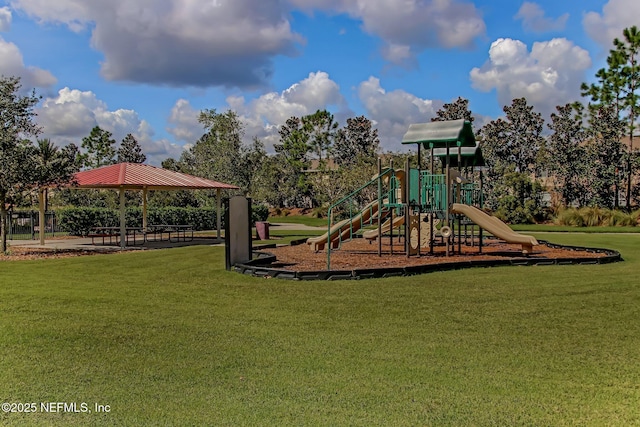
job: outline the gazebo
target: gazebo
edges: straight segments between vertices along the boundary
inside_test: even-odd
[[[147,230],[147,191],[152,190],[192,190],[199,189],[216,190],[217,216],[217,237],[221,238],[221,190],[236,190],[240,188],[232,185],[144,164],[130,163],[119,163],[76,173],[73,178],[70,188],[87,189],[113,189],[119,191],[120,211],[120,237],[121,247],[125,247],[126,243],[125,204],[125,191],[130,190],[142,191],[143,197],[143,229]]]

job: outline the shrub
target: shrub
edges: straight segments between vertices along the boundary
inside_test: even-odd
[[[582,219],[582,226],[586,226],[590,227],[599,226],[606,224],[611,216],[611,211],[597,207],[583,207],[578,212]]]
[[[579,227],[584,226],[584,221],[577,209],[573,208],[568,208],[566,209],[561,209],[558,214],[554,222],[557,225],[575,226]]]
[[[638,219],[640,216],[640,211],[628,213],[618,210],[611,210],[598,207],[584,207],[580,209],[571,208],[560,210],[554,222],[558,225],[564,225],[581,227],[586,226],[634,226],[638,224]]]
[[[93,227],[113,227],[119,225],[119,211],[114,209],[100,208],[73,207],[57,210],[56,214],[60,228],[72,235],[82,236],[88,234]],[[210,230],[216,228],[216,208],[190,208],[168,207],[164,208],[150,209],[147,217],[149,225],[158,224],[192,225],[195,230]],[[127,225],[142,227],[142,208],[138,207],[126,208],[125,216]],[[224,214],[221,219],[224,221]],[[259,215],[263,215],[262,210]]]
[[[313,209],[310,216],[313,218],[326,218],[328,209],[326,206],[322,206],[324,207],[318,207]]]
[[[61,230],[69,233],[70,235],[81,236],[87,235],[93,227],[107,227],[116,226],[119,222],[118,212],[115,210],[103,208],[75,207],[57,210],[56,213],[58,224]]]
[[[77,236],[86,236],[93,227],[114,227],[119,225],[119,210],[103,208],[73,207],[56,210],[56,215],[61,230]],[[176,207],[150,208],[147,214],[148,225],[158,224],[191,225],[196,230],[212,230],[217,228],[216,224],[217,218],[216,208]],[[143,223],[142,207],[128,207],[125,213],[126,225],[132,227],[142,227]],[[252,226],[257,221],[266,221],[269,213],[267,205],[253,205],[252,210]],[[224,227],[224,211],[221,215],[221,227]]]
[[[622,211],[616,210],[611,212],[611,214],[608,220],[608,225],[613,226],[633,226],[637,224],[633,219],[632,215]]]
[[[494,207],[496,216],[506,222],[513,224],[518,224],[539,222],[544,220],[546,216],[546,211],[543,207],[542,200],[543,186],[537,181],[532,181],[526,174],[517,172],[511,172],[504,175],[500,186],[495,187],[493,196],[497,199]]]
[[[259,205],[253,205],[252,208],[252,222],[254,225],[256,221],[266,221],[269,215],[269,210],[268,206],[261,204],[257,204]]]

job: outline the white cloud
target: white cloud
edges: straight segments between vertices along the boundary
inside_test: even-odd
[[[471,48],[475,39],[485,34],[486,27],[478,8],[469,0],[379,0],[375,1],[349,0],[138,0],[87,1],[83,0],[12,0],[12,7],[25,13],[41,23],[51,22],[66,25],[73,31],[91,30],[91,45],[104,54],[101,73],[109,80],[178,86],[217,86],[253,88],[266,85],[272,74],[272,59],[279,55],[295,55],[305,40],[291,29],[290,14],[296,8],[312,11],[316,9],[331,14],[345,14],[362,22],[363,31],[383,40],[382,54],[388,61],[406,66],[414,66],[413,56],[429,47]]]
[[[244,143],[250,143],[255,136],[264,141],[267,150],[273,152],[273,144],[279,142],[278,128],[292,116],[301,117],[323,109],[336,110],[335,116],[338,121],[349,113],[339,87],[329,76],[326,72],[319,71],[310,73],[308,77],[294,84],[281,92],[270,92],[248,101],[243,96],[230,96],[226,99],[229,109],[236,112],[245,127]],[[178,139],[188,143],[194,143],[203,133],[202,125],[197,121],[200,111],[196,109],[186,99],[179,99],[171,110],[169,121],[171,127],[166,129]]]
[[[441,46],[447,48],[471,48],[476,38],[485,35],[486,27],[480,12],[472,2],[453,0],[379,0],[375,1],[353,0],[291,0],[292,4],[307,10],[319,9],[331,13],[345,13],[354,18],[362,21],[364,30],[368,33],[379,37],[384,41],[383,54],[387,60],[393,61],[398,60],[406,64],[406,49],[403,55],[401,50],[409,48],[413,54],[430,47]]]
[[[0,58],[3,58],[0,62],[0,75],[21,77],[21,84],[24,91],[30,91],[35,88],[47,88],[55,84],[57,80],[49,71],[30,66],[25,66],[22,54],[17,46],[13,43],[6,41],[0,36]]]
[[[1,7],[0,10],[0,32],[5,32],[10,30],[12,19],[12,15],[10,9],[7,7]]]
[[[327,73],[319,71],[315,73],[310,73],[308,77],[279,93],[274,92],[263,95],[253,100],[247,101],[242,97],[230,97],[226,99],[230,108],[238,113],[246,127],[245,142],[249,142],[255,135],[263,140],[269,151],[273,151],[273,144],[279,141],[278,128],[292,116],[300,117],[314,113],[317,109],[339,110],[333,114],[342,127],[347,117],[353,117],[354,113],[349,110],[337,84],[331,80]],[[381,87],[379,79],[372,77],[361,83],[358,88],[358,95],[366,110],[365,115],[372,121],[379,132],[382,148],[390,151],[406,150],[399,144],[410,123],[428,122],[443,104],[442,102],[423,99],[401,90],[387,92]]]
[[[248,102],[242,97],[232,97],[226,98],[230,108],[238,113],[246,126],[245,136],[249,142],[256,135],[265,141],[265,145],[270,149],[278,140],[278,128],[292,116],[301,117],[323,109],[338,110],[335,114],[337,120],[348,113],[346,103],[337,83],[332,80],[326,72],[319,71],[310,73],[308,77],[299,82],[292,85],[281,93],[270,92]]]
[[[92,2],[85,2],[73,0],[58,0],[54,2],[47,0],[16,0],[11,2],[14,9],[22,9],[30,15],[38,19],[40,23],[49,22],[61,23],[66,25],[74,31],[80,31],[86,28],[92,20],[92,15],[90,9]]]
[[[264,95],[253,101],[249,105],[250,110],[254,111],[271,123],[282,124],[291,116],[301,116],[313,113],[319,109],[324,109],[331,105],[342,107],[345,103],[337,83],[331,79],[327,73],[319,71],[310,73],[308,77],[299,82],[292,85],[281,93],[272,92]]]
[[[566,13],[555,19],[545,17],[545,12],[537,3],[531,2],[524,2],[515,17],[517,19],[521,19],[523,22],[523,26],[526,30],[536,32],[559,31],[564,29],[569,16],[570,15]]]
[[[394,64],[399,65],[403,65],[409,68],[415,68],[417,65],[417,61],[414,54],[411,50],[411,46],[393,44],[389,44],[383,47],[381,52],[384,59]]]
[[[622,38],[622,31],[626,28],[639,25],[640,11],[640,2],[636,0],[610,0],[602,7],[602,13],[590,12],[584,15],[583,22],[584,27],[589,36],[607,50],[613,47],[612,41],[616,38]]]
[[[296,46],[303,40],[290,29],[287,12],[279,0],[245,0],[223,1],[197,0],[113,0],[108,2],[79,0],[16,0],[11,4],[42,22],[63,23],[76,32],[86,28],[92,30],[92,46],[102,52],[105,58],[101,69],[103,76],[109,80],[120,80],[156,84],[205,86],[214,85],[249,87],[265,84],[272,72],[272,56],[295,54]]]
[[[65,87],[58,92],[57,96],[45,98],[37,109],[38,122],[43,128],[43,137],[50,138],[57,144],[61,146],[72,142],[80,147],[83,137],[88,136],[93,127],[98,126],[112,133],[118,145],[126,135],[130,133],[137,139],[148,159],[147,162],[157,164],[168,157],[179,157],[183,148],[164,139],[158,140],[153,139],[154,132],[149,123],[139,117],[135,111],[126,109],[111,111],[105,103],[96,97],[95,93],[88,91],[82,91]]]
[[[172,108],[168,119],[169,125],[166,130],[178,140],[192,144],[203,134],[203,126],[199,123],[198,118],[200,112],[192,107],[188,100],[183,99],[179,99]]]
[[[65,87],[59,91],[57,97],[44,99],[38,111],[38,121],[47,137],[62,137],[75,139],[76,144],[79,146],[79,142],[82,137],[88,135],[91,128],[97,125],[95,111],[102,111],[106,109],[106,105],[97,99],[92,92],[83,92]]]
[[[367,81],[362,82],[358,88],[358,95],[366,110],[366,117],[373,121],[378,130],[382,148],[391,151],[407,149],[401,146],[402,137],[411,123],[421,123],[428,122],[436,115],[436,111],[444,104],[440,101],[423,99],[402,90],[387,91],[381,87],[379,79],[374,77],[370,77]]]
[[[525,44],[518,40],[500,38],[492,43],[489,53],[489,60],[481,67],[472,69],[470,76],[474,88],[484,91],[496,90],[501,105],[509,105],[514,98],[524,97],[546,116],[554,110],[556,105],[561,105],[579,99],[581,82],[585,81],[585,72],[591,65],[591,59],[588,52],[562,37],[545,42],[536,42],[529,53]]]

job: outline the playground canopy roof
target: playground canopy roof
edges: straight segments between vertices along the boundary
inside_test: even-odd
[[[479,141],[476,141],[474,147],[460,147],[461,163],[461,167],[481,167],[486,165],[484,159]],[[446,148],[434,148],[433,153],[434,157],[440,158],[442,162],[445,162],[446,152]],[[450,167],[458,167],[458,162],[457,149],[450,151]]]
[[[422,144],[426,148],[443,148],[456,146],[465,147],[475,147],[475,139],[471,125],[471,123],[462,119],[457,120],[443,121],[438,121],[427,123],[411,124],[408,130],[403,137],[402,144]]]
[[[119,163],[76,173],[71,186],[77,188],[104,188],[133,190],[137,189],[158,190],[203,189],[239,189],[236,186],[190,175],[144,164],[128,163]]]

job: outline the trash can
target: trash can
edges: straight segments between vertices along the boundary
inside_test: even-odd
[[[268,240],[269,238],[269,223],[267,222],[257,221],[256,224],[256,229],[257,235],[259,240]]]

